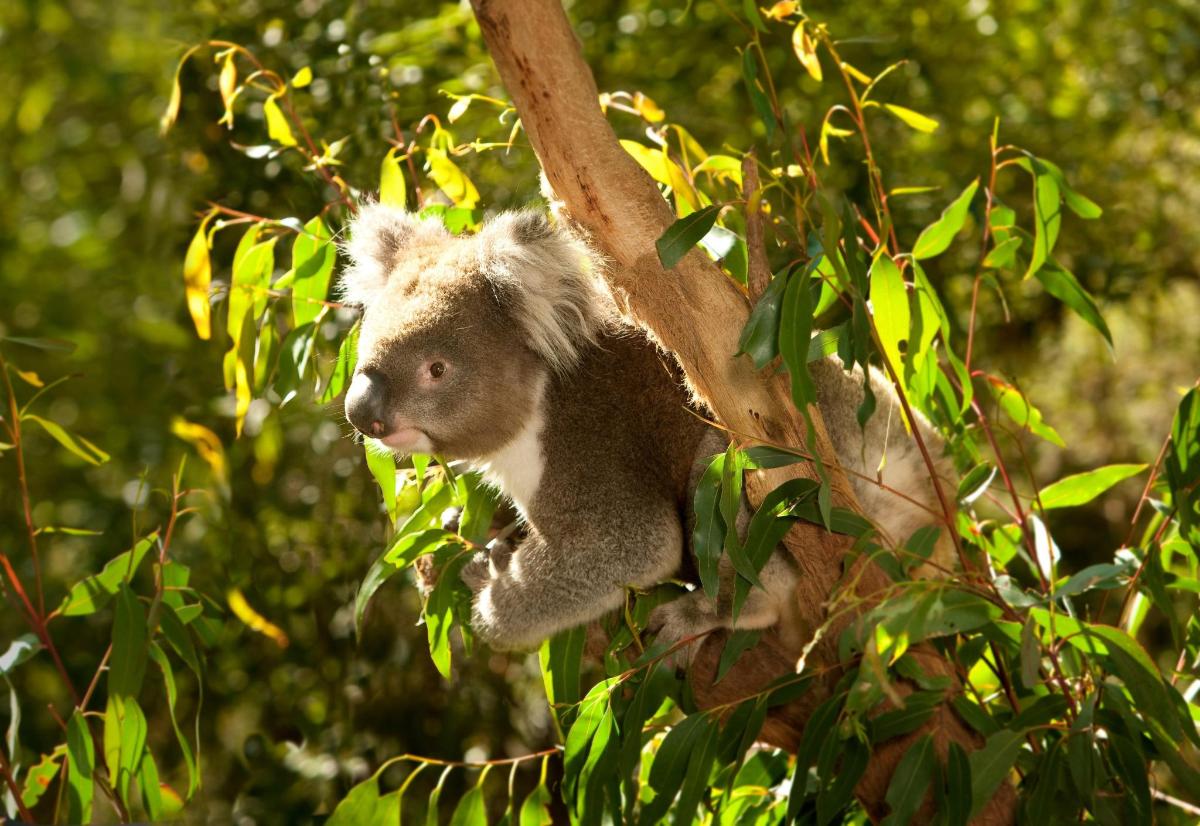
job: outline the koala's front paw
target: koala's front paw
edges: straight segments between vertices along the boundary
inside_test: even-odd
[[[431,553],[416,557],[412,565],[415,572],[417,588],[422,597],[427,599],[437,584],[439,571],[434,562],[434,557]]]
[[[711,600],[701,591],[694,591],[656,608],[651,612],[648,628],[655,633],[654,642],[666,643],[671,651],[663,660],[664,665],[678,670],[686,669],[694,658],[709,631],[722,626]]]
[[[474,554],[470,560],[461,568],[460,576],[464,583],[475,593],[480,592],[492,578],[488,553],[482,551]]]

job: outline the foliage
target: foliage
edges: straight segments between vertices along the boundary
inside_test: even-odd
[[[1089,468],[1044,486],[1028,471],[1027,442],[1064,443],[1054,426],[1070,409],[1049,410],[1016,376],[985,361],[1005,311],[1033,316],[1055,301],[1108,346],[1115,339],[1088,288],[1130,289],[1120,266],[1111,277],[1088,255],[1100,211],[1045,154],[1050,146],[1078,169],[1105,162],[1105,152],[1076,153],[1060,133],[1092,108],[1069,83],[1004,101],[983,170],[966,166],[989,120],[930,105],[929,84],[951,89],[953,73],[971,73],[956,108],[967,113],[991,84],[1039,83],[1045,56],[1003,65],[938,58],[962,34],[939,5],[903,18],[896,40],[918,60],[895,66],[886,43],[858,48],[829,34],[878,30],[849,11],[806,17],[795,3],[767,8],[634,11],[634,21],[710,38],[713,70],[697,94],[668,83],[685,56],[664,45],[657,75],[636,74],[629,40],[594,62],[603,86],[643,84],[645,93],[608,92],[603,99],[630,152],[660,184],[681,219],[658,245],[666,266],[698,243],[738,282],[746,283],[745,214],[766,214],[775,275],[756,307],[741,347],[760,366],[780,358],[803,405],[807,362],[820,353],[884,367],[905,399],[947,435],[964,483],[946,492],[946,525],[968,574],[951,581],[912,581],[936,536],[882,537],[853,515],[829,510],[817,485],[782,488],[759,508],[744,546],[725,528],[745,470],[802,456],[805,446],[745,446],[716,460],[701,492],[708,562],[730,553],[747,590],[770,547],[794,520],[827,521],[893,576],[888,599],[858,617],[838,640],[848,669],[809,723],[797,756],[751,747],[768,711],[820,685],[804,671],[730,707],[700,711],[642,632],[650,607],[669,593],[633,594],[598,668],[586,666],[579,631],[550,641],[539,659],[552,733],[521,737],[553,746],[492,760],[516,725],[499,702],[483,750],[455,752],[484,726],[429,699],[519,680],[519,665],[488,672],[472,645],[457,565],[511,520],[475,476],[422,456],[404,467],[341,441],[321,468],[331,481],[305,494],[318,472],[291,454],[330,450],[312,402],[334,402],[353,370],[353,315],[331,296],[338,230],[363,192],[440,217],[455,232],[478,227],[481,203],[503,204],[533,191],[531,158],[509,105],[479,79],[485,56],[465,10],[453,6],[400,22],[386,14],[356,22],[374,56],[388,55],[382,82],[326,47],[248,49],[249,29],[186,52],[167,105],[166,125],[181,118],[188,165],[222,159],[218,193],[175,253],[182,282],[110,329],[134,333],[120,353],[164,347],[189,366],[184,396],[153,392],[134,416],[156,421],[142,464],[171,468],[185,446],[202,460],[179,465],[166,491],[99,474],[123,445],[84,438],[118,422],[105,396],[140,397],[137,383],[105,387],[84,376],[82,414],[40,375],[64,371],[60,343],[2,332],[7,404],[0,457],[17,483],[19,527],[1,533],[6,592],[24,629],[0,660],[14,706],[4,751],[25,818],[164,817],[182,805],[199,819],[235,799],[247,818],[300,820],[325,805],[332,822],[361,823],[441,810],[455,823],[485,822],[488,813],[535,824],[565,813],[597,823],[609,812],[645,822],[837,820],[861,818],[852,791],[874,744],[915,731],[946,696],[946,685],[920,673],[910,649],[926,640],[958,664],[967,690],[953,705],[987,742],[981,752],[938,754],[925,739],[911,746],[886,796],[894,822],[905,822],[929,790],[960,823],[1006,778],[1017,780],[1030,819],[1187,820],[1162,795],[1200,800],[1196,770],[1197,564],[1197,390],[1184,394],[1158,459]],[[348,654],[350,634],[388,658],[378,589],[423,556],[442,572],[423,607],[429,657],[450,687],[404,650],[401,663],[417,673],[405,691],[371,682],[369,653]],[[1081,507],[1148,467],[1128,534],[1084,566],[1063,561],[1056,510]],[[336,730],[401,718],[406,707],[443,719],[441,732],[411,728],[421,756],[381,739],[354,742]],[[75,295],[44,310],[94,354],[96,300]],[[1159,209],[1103,216],[1106,233],[1169,240],[1171,215]],[[24,95],[15,122],[35,128],[64,77],[47,74]],[[1155,115],[1166,123],[1155,142],[1183,153],[1168,99],[1124,128],[1127,142]],[[35,484],[60,465],[81,508],[38,498]],[[65,719],[28,740],[28,696],[46,697]],[[446,105],[392,80],[419,66],[452,93]],[[573,10],[593,52],[608,15],[583,4]],[[370,691],[376,711],[330,710],[345,681],[347,693]],[[374,476],[389,532],[372,531],[374,491],[355,479],[359,462]],[[1173,24],[1169,12],[1142,12],[1154,53]],[[744,192],[740,160],[754,145],[764,186]],[[126,552],[42,571],[48,544],[56,555]],[[1021,114],[1048,97],[1063,123],[1030,125]],[[1152,250],[1157,265],[1189,259],[1184,239]],[[214,775],[207,742],[246,761]],[[207,345],[197,350],[166,317],[172,305]],[[835,593],[831,617],[863,609],[848,587]],[[53,32],[65,8],[51,2],[29,15]],[[259,706],[278,705],[266,716],[234,701],[250,682]],[[112,515],[128,503],[136,515],[126,543]],[[262,548],[280,560],[273,574],[249,567]],[[34,279],[18,268],[5,277],[36,299]],[[728,670],[752,639],[733,637],[723,659]],[[355,117],[318,130],[335,104]],[[303,567],[295,555],[322,543],[329,551]],[[273,20],[260,33],[276,47],[284,23]],[[1002,29],[1016,43],[1041,23]],[[319,624],[290,613],[318,603]],[[902,168],[950,191],[914,186]],[[291,692],[293,683],[332,685],[331,690]],[[1109,181],[1097,200],[1120,203]],[[1088,26],[1076,9],[1060,25]],[[182,372],[163,364],[158,382]],[[87,267],[89,251],[66,246]]]

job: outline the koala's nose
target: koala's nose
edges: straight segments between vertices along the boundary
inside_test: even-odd
[[[382,438],[388,435],[390,429],[387,423],[385,385],[380,377],[368,371],[362,371],[355,374],[345,397],[345,412],[352,425],[363,434],[375,438]]]

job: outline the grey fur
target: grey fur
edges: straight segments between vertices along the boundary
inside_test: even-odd
[[[397,210],[371,205],[352,224],[349,248],[353,264],[344,277],[346,297],[364,306],[358,371],[369,371],[386,386],[389,410],[425,435],[444,456],[470,460],[506,487],[527,521],[527,537],[512,551],[477,556],[462,574],[475,593],[474,630],[496,648],[530,648],[557,631],[594,620],[621,605],[628,587],[651,587],[676,573],[683,563],[696,467],[726,446],[724,437],[693,414],[679,372],[644,335],[616,317],[589,251],[574,237],[530,213],[504,214],[489,222],[477,236],[457,238]],[[928,503],[932,497],[922,479],[889,388],[873,376],[880,407],[863,436],[854,418],[862,379],[829,361],[813,365],[823,414],[843,464],[872,478],[885,446],[889,457],[882,476],[904,480],[909,495]],[[763,573],[767,590],[753,594],[739,618],[739,628],[772,625],[786,609],[795,574],[790,559],[779,551]],[[726,593],[713,604],[694,593],[663,608],[657,618],[664,635],[679,638],[729,623]],[[862,480],[855,487],[868,512],[892,538],[902,542],[916,525],[932,521],[926,513]],[[413,378],[432,357],[447,362],[446,380],[427,387]],[[937,453],[936,437],[921,423]]]

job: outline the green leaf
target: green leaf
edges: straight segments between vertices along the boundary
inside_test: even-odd
[[[122,695],[132,698],[138,695],[143,681],[148,648],[148,632],[145,609],[133,591],[126,584],[120,584],[116,595],[115,614],[112,637],[112,653],[108,676],[109,696]]]
[[[885,109],[912,128],[923,133],[931,133],[937,130],[939,123],[934,119],[908,108],[892,104],[883,104]]]
[[[1068,476],[1040,490],[1039,498],[1043,509],[1070,507],[1086,504],[1118,483],[1142,472],[1148,467],[1144,464],[1115,464]]]
[[[971,817],[976,816],[990,799],[1008,775],[1021,751],[1024,740],[1024,733],[1008,730],[1002,730],[988,737],[986,744],[980,749],[970,754],[968,759],[971,771]]]
[[[444,150],[431,148],[426,151],[430,176],[438,186],[457,207],[470,210],[475,208],[479,201],[479,193],[471,180],[449,157]]]
[[[325,309],[323,302],[327,297],[331,274],[336,260],[336,248],[329,230],[320,216],[310,220],[297,235],[292,248],[292,268],[293,274],[291,304],[294,327],[299,327],[316,319]]]
[[[77,348],[75,343],[64,339],[37,337],[25,337],[0,335],[0,341],[6,341],[41,350],[60,352],[72,352]]]
[[[519,817],[519,826],[551,826],[553,822],[550,810],[551,794],[544,783],[540,783],[526,798],[521,805]],[[361,823],[366,821],[357,821]]]
[[[788,282],[787,273],[780,273],[772,278],[752,311],[739,339],[739,349],[737,355],[745,354],[749,355],[756,369],[763,369],[778,353],[778,335],[784,295]]]
[[[477,785],[465,793],[460,799],[453,812],[450,821],[450,826],[486,826],[487,822],[486,808],[481,787]]]
[[[967,826],[973,804],[972,797],[971,769],[968,757],[963,748],[957,742],[949,742],[946,764],[947,786],[947,804],[945,810],[947,826]]]
[[[873,743],[880,743],[916,730],[931,718],[937,707],[944,698],[941,691],[923,691],[914,693],[904,698],[904,707],[883,712],[870,721],[870,735]]]
[[[451,658],[450,641],[450,634],[453,624],[456,590],[465,586],[460,579],[461,568],[470,560],[470,552],[459,551],[440,570],[437,582],[426,600],[424,612],[431,659],[444,678],[449,679]]]
[[[158,533],[153,533],[138,541],[130,551],[123,552],[106,563],[100,573],[86,578],[73,586],[67,596],[57,610],[65,616],[81,616],[90,614],[107,605],[122,584],[129,581],[137,570],[146,554],[157,541]]]
[[[563,751],[564,783],[569,791],[573,792],[580,779],[583,767],[588,759],[590,747],[593,739],[610,713],[610,693],[615,683],[614,679],[610,678],[602,681],[593,686],[580,704],[578,715],[568,731]]]
[[[1195,547],[1200,547],[1200,391],[1193,387],[1182,398],[1173,419],[1170,446],[1164,461],[1167,480],[1178,515],[1181,533]]]
[[[715,750],[716,724],[706,713],[697,713],[687,717],[670,730],[659,747],[650,769],[648,786],[656,792],[653,800],[643,806],[639,823],[656,824],[660,822],[687,779],[692,780],[703,770],[703,776],[699,782],[703,783],[707,780],[708,768]],[[689,822],[699,799],[691,782],[688,791],[693,800],[685,801],[681,797],[680,804],[676,809],[675,823]],[[691,812],[684,812],[684,803],[691,803]]]
[[[1113,342],[1111,333],[1093,298],[1079,283],[1073,274],[1062,268],[1055,262],[1049,262],[1036,272],[1036,276],[1046,290],[1061,301],[1099,332],[1111,347]]]
[[[693,503],[696,519],[693,531],[693,549],[697,559],[698,571],[702,587],[710,599],[716,599],[719,585],[718,570],[719,562],[724,546],[725,533],[727,528],[722,518],[720,508],[720,486],[726,456],[722,454],[713,459],[705,471],[694,492]]]
[[[904,376],[904,354],[907,350],[910,333],[910,310],[907,289],[902,275],[889,255],[882,248],[873,261],[870,270],[870,299],[872,307],[872,316],[884,355],[891,364],[897,376]]]
[[[197,761],[190,743],[180,727],[176,715],[177,690],[172,667],[166,655],[157,643],[152,642],[150,646],[150,656],[158,665],[163,676],[165,690],[168,702],[169,715],[175,735],[183,756],[188,777],[187,799],[191,799],[199,787],[200,778]],[[168,609],[162,613],[164,618],[169,615],[174,619],[174,613]],[[199,678],[199,670],[193,669]],[[191,637],[187,637],[189,646]]]
[[[21,800],[24,806],[31,809],[36,806],[60,771],[60,766],[67,752],[66,745],[59,745],[52,751],[42,757],[40,761],[29,768],[26,774],[21,795]]]
[[[771,141],[778,126],[774,112],[758,78],[758,65],[752,48],[746,48],[742,53],[742,72],[744,85],[754,107],[765,127],[767,142]]]
[[[816,389],[808,369],[808,356],[813,320],[811,281],[807,271],[799,272],[793,270],[789,275],[784,297],[779,328],[779,351],[791,377],[791,393],[794,404],[802,411],[807,411],[807,405],[817,403]]]
[[[21,416],[21,421],[32,421],[38,424],[53,438],[72,453],[91,465],[99,465],[109,461],[110,455],[85,438],[71,434],[58,424],[31,413],[27,413]]]
[[[761,630],[736,630],[730,634],[723,649],[719,662],[717,674],[713,682],[720,682],[738,660],[742,654],[757,644],[761,636]]]
[[[361,322],[356,322],[342,341],[340,346],[336,365],[324,390],[321,397],[322,404],[330,402],[340,395],[353,375],[357,360],[357,344]]]
[[[147,733],[147,724],[144,714],[133,696],[126,696],[109,692],[104,719],[104,749],[109,778],[121,799],[128,807],[131,782],[138,773],[145,748]]]
[[[999,242],[989,251],[983,262],[984,267],[999,269],[1010,267],[1015,263],[1015,257],[1023,242],[1020,237],[1014,236]]]
[[[76,709],[67,726],[68,802],[68,821],[74,823],[91,823],[94,779],[95,754],[92,736],[82,711]]]
[[[1029,266],[1025,274],[1026,279],[1037,273],[1048,260],[1058,237],[1062,217],[1060,191],[1056,178],[1041,162],[1035,159],[1032,163],[1034,190],[1035,229],[1033,246]]]
[[[1044,422],[1041,412],[1029,402],[1027,398],[1015,387],[993,376],[989,376],[988,381],[993,393],[997,399],[1002,410],[1019,426],[1029,430],[1036,435],[1060,447],[1065,447],[1065,443],[1055,429]]]
[[[438,527],[409,533],[401,533],[393,544],[376,559],[361,583],[355,597],[355,622],[356,636],[361,637],[363,621],[366,609],[375,592],[390,578],[410,565],[418,557],[435,551],[454,539],[454,535]]]
[[[390,522],[394,523],[397,517],[397,491],[396,487],[397,473],[395,455],[389,450],[383,449],[375,443],[370,441],[364,441],[366,464],[373,477],[379,486]]]
[[[227,331],[233,343],[231,351],[236,351],[241,343],[244,329],[254,326],[245,324],[247,317],[255,324],[266,309],[271,278],[275,264],[274,249],[278,236],[258,243],[261,227],[256,224],[251,226],[243,236],[235,252],[232,275],[227,302]]]
[[[902,826],[910,822],[920,806],[936,770],[936,756],[931,735],[925,734],[910,746],[898,765],[889,784],[885,799],[892,811],[883,822],[883,826]]]
[[[326,826],[367,826],[373,824],[400,824],[400,800],[398,792],[380,796],[377,776],[372,776],[353,787],[347,795],[340,801],[332,814],[326,822]]]
[[[832,822],[836,815],[843,811],[853,798],[854,790],[865,771],[869,762],[871,751],[863,742],[855,737],[851,737],[842,741],[840,750],[842,754],[841,764],[833,775],[832,781],[822,787],[817,796],[817,823],[823,826]]]
[[[716,222],[721,209],[721,205],[711,205],[679,219],[672,224],[655,243],[660,261],[665,269],[671,269],[706,235]]]
[[[962,228],[971,203],[977,190],[979,182],[977,178],[948,206],[944,209],[939,218],[922,231],[913,248],[912,254],[915,259],[921,260],[937,256],[945,251]]]
[[[164,802],[157,764],[150,749],[146,748],[145,752],[140,762],[136,779],[141,795],[144,806],[152,822],[161,822],[164,818]]]

